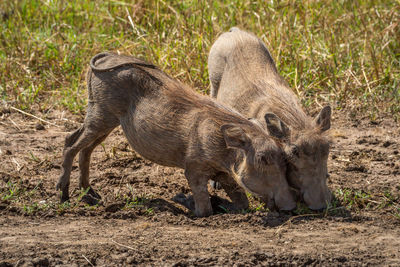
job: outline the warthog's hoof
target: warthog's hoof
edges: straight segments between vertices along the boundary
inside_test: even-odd
[[[87,195],[89,195],[95,198],[100,199],[101,199],[101,196],[90,187],[87,193]]]
[[[117,203],[113,203],[106,206],[105,209],[106,212],[110,212],[112,213],[116,212],[124,207],[125,203],[123,202],[115,202]]]
[[[225,199],[221,198],[217,196],[211,196],[210,199],[213,211],[214,214],[219,213],[226,213],[230,211],[234,211],[238,209],[229,201]],[[180,193],[176,195],[171,199],[177,203],[182,205],[188,209],[194,212],[195,210],[195,203],[192,195],[188,194],[187,197],[184,193]],[[209,214],[207,215],[202,215],[202,217],[211,215],[213,214]]]
[[[64,185],[59,181],[56,186],[56,190],[60,190],[61,191],[60,196],[60,202],[63,203],[69,200],[69,183],[68,185]]]
[[[214,195],[210,197],[211,204],[214,212],[214,214],[219,213],[226,213],[230,211],[235,211],[240,210],[236,208],[233,203],[232,203],[226,199]]]
[[[69,195],[70,194],[61,192],[60,197],[60,202],[63,203],[69,201]]]
[[[218,190],[222,189],[222,187],[220,183],[216,181],[212,180],[210,180],[210,183],[209,181],[211,187],[214,189]]]
[[[184,195],[186,194],[180,193],[176,195],[171,199],[175,202],[182,205],[191,211],[194,211],[195,209],[195,205],[194,200],[192,195],[185,196],[187,195]]]
[[[101,200],[101,196],[97,193],[90,187],[87,193],[82,197],[81,201],[89,205],[93,206],[99,204],[100,200]]]
[[[94,197],[88,194],[84,195],[81,199],[81,201],[91,206],[93,206],[99,204],[100,200],[100,199]]]

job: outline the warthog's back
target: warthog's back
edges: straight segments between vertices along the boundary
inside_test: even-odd
[[[97,92],[90,98],[92,94],[89,94],[89,102],[100,102],[107,98],[108,103],[102,103],[118,118],[130,144],[142,156],[159,164],[167,166],[175,166],[184,168],[188,153],[194,153],[197,157],[201,151],[204,155],[208,151],[220,147],[225,149],[225,144],[219,129],[222,124],[229,122],[248,123],[241,115],[217,103],[210,98],[199,95],[179,82],[171,78],[166,74],[154,66],[150,64],[132,57],[109,54],[99,57],[98,61],[92,60],[94,68],[90,74],[89,81],[91,85],[89,88],[96,88]],[[206,136],[218,135],[218,144],[214,143],[214,148],[198,147],[198,151],[191,151],[191,143],[198,142],[199,138],[204,138],[206,134],[197,131],[208,127],[197,127],[203,123],[210,123],[211,119],[216,125],[213,133]]]
[[[246,116],[257,118],[264,123],[264,116],[266,112],[272,112],[282,119],[284,122],[300,129],[308,126],[308,119],[306,115],[303,111],[297,97],[292,91],[284,80],[278,73],[273,60],[268,50],[263,42],[257,37],[250,33],[234,28],[232,30],[221,35],[213,45],[211,49],[208,62],[209,66],[210,79],[212,86],[211,91],[211,95],[234,108]]]

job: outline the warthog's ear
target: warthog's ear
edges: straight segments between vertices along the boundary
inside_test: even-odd
[[[323,132],[329,129],[330,129],[331,121],[331,107],[329,106],[325,106],[316,117],[315,120],[316,125],[321,128],[321,132]]]
[[[221,131],[223,134],[224,139],[226,143],[227,147],[233,148],[237,148],[245,150],[248,148],[251,142],[249,138],[243,129],[243,128],[237,125],[233,124],[226,124],[221,126]]]
[[[268,130],[270,135],[275,137],[279,139],[285,139],[289,137],[290,135],[290,130],[287,126],[283,121],[281,121],[279,117],[273,113],[265,113],[265,118]]]

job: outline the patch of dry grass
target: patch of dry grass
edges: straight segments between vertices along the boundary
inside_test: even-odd
[[[85,72],[90,58],[98,52],[108,50],[134,55],[155,63],[171,75],[191,85],[201,92],[207,93],[209,88],[207,68],[207,58],[210,47],[219,34],[234,25],[253,32],[262,38],[269,48],[278,65],[279,70],[302,100],[305,107],[317,105],[328,102],[338,109],[347,108],[369,114],[373,119],[385,111],[398,117],[400,106],[400,1],[376,1],[370,0],[348,1],[263,1],[259,0],[215,1],[168,1],[164,0],[112,1],[13,0],[0,2],[0,98],[23,110],[45,112],[52,109],[67,109],[75,113],[81,113],[86,105]]]

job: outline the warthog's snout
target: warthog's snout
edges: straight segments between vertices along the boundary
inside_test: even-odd
[[[312,210],[319,210],[326,209],[330,203],[332,199],[332,194],[329,190],[328,188],[317,191],[309,190],[305,191],[303,195],[303,199],[307,206]]]
[[[276,199],[275,201],[275,205],[278,210],[287,211],[291,211],[295,209],[296,207],[296,202],[293,200],[283,202],[285,203],[278,202]]]
[[[274,195],[274,199],[275,205],[279,210],[288,211],[290,211],[296,208],[296,202],[294,197],[290,189],[288,188],[280,188],[280,190],[276,190],[277,192],[278,193]]]
[[[284,193],[282,194],[278,192],[275,194],[271,194],[271,196],[265,197],[261,197],[261,201],[267,204],[265,206],[271,210],[275,210],[290,211],[295,209],[296,208],[296,204],[295,200],[292,196],[292,194],[286,194]]]

